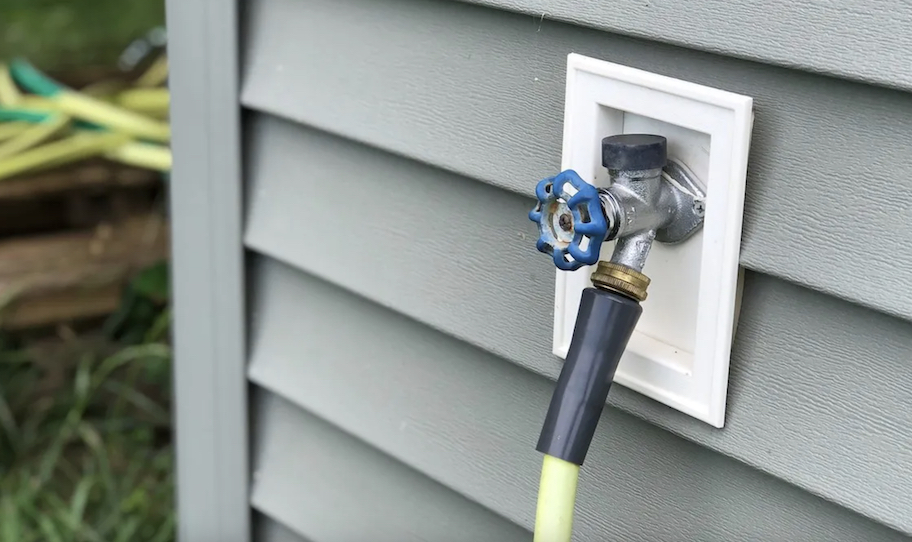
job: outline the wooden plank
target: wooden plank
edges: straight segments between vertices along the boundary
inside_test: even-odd
[[[8,330],[50,324],[71,319],[103,315],[117,306],[121,288],[137,270],[168,257],[168,223],[159,216],[148,214],[135,217],[116,224],[104,224],[92,230],[62,233],[0,241],[0,325]]]
[[[61,168],[0,181],[0,202],[24,200],[76,192],[98,191],[117,188],[155,187],[161,180],[161,174],[153,171],[106,162],[102,160],[91,160],[75,166],[71,165]]]
[[[9,312],[5,312],[0,315],[0,324],[6,330],[18,330],[50,325],[58,323],[106,316],[113,313],[119,306],[123,289],[123,281],[118,281],[109,284],[84,288],[74,288],[68,291],[49,292],[26,301],[18,302],[9,308]]]
[[[16,235],[38,234],[58,230],[68,230],[92,227],[104,221],[119,221],[136,214],[148,212],[160,197],[161,175],[156,172],[98,160],[90,160],[80,164],[66,166],[49,171],[20,176],[0,181],[0,238]]]

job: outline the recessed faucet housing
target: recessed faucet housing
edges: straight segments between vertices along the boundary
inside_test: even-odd
[[[538,250],[549,254],[559,271],[554,284],[555,296],[554,354],[565,358],[536,447],[544,455],[534,537],[536,542],[570,541],[576,481],[616,373],[619,383],[717,427],[723,426],[731,339],[736,321],[739,278],[738,262],[746,167],[752,117],[752,99],[739,95],[571,53],[568,66],[562,161],[564,171],[536,185],[537,205],[529,214],[539,227]],[[668,160],[666,136],[677,156],[698,171],[702,185],[684,164]],[[593,185],[601,166],[608,175],[603,189]],[[609,257],[599,255],[605,241],[615,241]],[[648,286],[654,297],[643,312]],[[599,138],[626,130],[634,133]],[[655,278],[651,286],[645,270]],[[593,268],[573,274],[586,265]]]

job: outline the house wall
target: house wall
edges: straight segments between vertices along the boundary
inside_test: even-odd
[[[168,16],[209,32],[178,43],[208,43],[175,67],[175,141],[176,304],[181,492],[227,484],[222,503],[182,504],[186,529],[205,534],[226,512],[237,528],[220,540],[243,540],[241,507],[253,507],[259,540],[348,540],[362,532],[381,540],[530,539],[540,462],[534,444],[560,364],[550,346],[553,267],[533,249],[534,229],[526,218],[534,183],[559,168],[566,54],[575,52],[753,96],[756,116],[748,176],[741,265],[746,269],[742,312],[733,350],[726,428],[717,430],[618,386],[613,390],[581,478],[575,531],[577,540],[905,540],[912,532],[912,306],[912,216],[910,127],[912,70],[895,59],[909,35],[888,30],[912,18],[904,3],[876,12],[857,2],[681,2],[498,0],[246,0],[238,14],[211,0],[183,0]],[[240,32],[232,37],[211,21],[213,12],[236,18]],[[190,199],[209,210],[191,217]]]

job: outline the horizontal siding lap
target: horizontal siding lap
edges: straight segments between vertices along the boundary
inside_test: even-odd
[[[311,542],[300,536],[289,529],[282,524],[263,514],[259,514],[255,519],[255,536],[254,540],[257,542]]]
[[[517,192],[530,194],[534,181],[553,172],[559,163],[566,54],[577,52],[753,96],[757,110],[748,183],[742,262],[746,267],[912,320],[912,290],[904,286],[912,279],[912,245],[902,240],[912,237],[912,192],[898,189],[912,174],[912,134],[906,129],[912,114],[912,97],[908,94],[629,38],[455,2],[392,0],[255,0],[248,16],[242,102],[250,106]],[[858,267],[864,267],[866,280],[855,280]],[[804,2],[809,10],[830,8]],[[904,20],[907,10],[900,10],[895,20]]]
[[[258,316],[252,334],[251,379],[375,447],[526,528],[531,528],[540,456],[534,449],[534,437],[553,385],[545,379],[282,264],[260,257],[254,267],[253,306]],[[685,540],[900,541],[904,536],[728,458],[674,436],[615,409],[606,409],[582,475],[575,527],[580,540],[621,540],[638,541]],[[283,406],[286,414],[270,413],[263,423],[274,425],[272,442],[280,457],[263,457],[258,463],[282,476],[283,483],[311,493],[310,499],[333,499],[332,489],[299,480],[288,458],[308,455],[308,449],[327,439]],[[333,460],[356,469],[365,463],[341,457]],[[453,514],[452,523],[462,529],[465,519]]]
[[[256,508],[315,542],[345,542],[364,539],[367,535],[376,540],[405,541],[441,540],[473,542],[481,540],[521,541],[529,538],[528,532],[401,464],[273,394],[261,390],[257,393],[255,475],[251,501]]]
[[[551,304],[552,269],[530,246],[529,230],[518,225],[530,201],[520,196],[274,118],[258,116],[250,124],[247,245],[553,379],[560,362],[550,354]],[[613,394],[613,403],[661,426],[896,527],[912,532],[912,509],[906,496],[912,489],[903,467],[912,460],[912,426],[909,409],[894,407],[908,403],[912,376],[904,365],[912,356],[911,324],[761,275],[748,274],[743,311],[733,354],[727,427],[720,432],[620,387]],[[326,178],[346,190],[343,221],[338,208],[312,196],[324,190]],[[326,243],[314,250],[314,239],[345,239],[345,243]]]
[[[440,171],[270,117],[259,116],[250,123],[248,206],[246,243],[348,287],[508,358],[538,361],[550,348],[550,302],[541,285],[553,285],[554,267],[536,254],[531,238],[534,230],[525,217],[532,200]],[[328,205],[325,199],[312,197],[324,191],[328,178],[347,193],[343,204]],[[331,237],[345,242],[321,244],[320,250],[313,250],[314,240]],[[557,371],[557,362],[550,360],[537,368]],[[453,303],[441,304],[444,299],[459,300]],[[516,308],[531,309],[517,314]],[[509,277],[510,288],[503,287]]]
[[[912,25],[912,10],[906,0],[887,0],[873,9],[866,0],[808,0],[797,2],[786,0],[702,0],[697,2],[614,0],[608,10],[602,0],[463,0],[471,3],[520,12],[539,19],[554,19],[611,32],[732,56],[908,90],[912,89],[912,66],[895,62],[897,56],[912,48],[912,35],[907,31]]]

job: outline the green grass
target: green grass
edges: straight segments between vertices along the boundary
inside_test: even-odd
[[[0,346],[0,542],[70,542],[173,541],[175,533],[173,453],[170,440],[171,350],[167,343],[170,315],[162,300],[167,299],[167,268],[160,264],[146,271],[128,288],[122,309],[108,321],[103,330],[38,341],[12,342]]]
[[[113,66],[119,54],[132,40],[142,36],[152,28],[164,24],[164,0],[0,0],[0,58],[24,56],[45,70],[65,70],[90,66]]]

